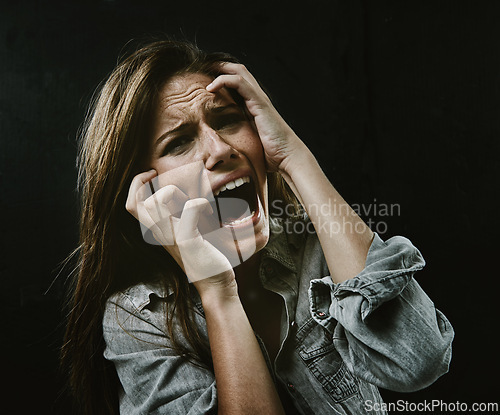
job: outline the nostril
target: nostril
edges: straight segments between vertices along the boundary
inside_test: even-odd
[[[220,160],[218,161],[212,166],[211,167],[209,170],[215,169],[218,166],[223,163],[223,160]]]

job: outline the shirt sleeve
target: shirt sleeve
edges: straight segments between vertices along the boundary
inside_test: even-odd
[[[425,262],[421,254],[407,238],[396,236],[384,242],[376,233],[368,253],[365,268],[354,278],[335,285],[330,277],[312,280],[310,284],[309,295],[312,317],[332,334],[334,344],[349,369],[357,376],[373,384],[387,389],[404,392],[419,390],[431,384],[448,370],[451,357],[451,345],[454,335],[453,328],[445,316],[438,310],[412,276],[424,267]]]
[[[114,363],[121,384],[120,399],[120,413],[128,415],[143,414],[187,414],[192,415],[217,413],[217,399],[215,379],[212,371],[189,362],[172,348],[163,329],[157,321],[150,317],[150,309],[138,310],[126,295],[120,293],[112,297],[107,303],[103,323],[103,330],[106,346],[104,354],[105,358]]]

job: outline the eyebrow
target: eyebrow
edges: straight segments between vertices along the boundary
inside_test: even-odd
[[[236,103],[229,103],[231,104],[215,106],[217,105],[211,105],[207,106],[207,111],[212,114],[216,115],[224,112],[231,109],[241,109]],[[184,130],[189,128],[191,124],[190,122],[186,122],[179,125],[165,132],[159,137],[155,140],[155,144],[157,145],[164,140],[167,136]]]
[[[240,109],[240,107],[235,103],[230,103],[230,104],[219,106],[213,106],[211,105],[207,108],[209,112],[216,114],[226,111],[226,110],[235,108],[236,109]]]

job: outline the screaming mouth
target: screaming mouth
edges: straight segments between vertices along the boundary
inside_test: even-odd
[[[246,176],[227,183],[214,193],[216,205],[214,211],[218,212],[220,226],[236,226],[252,218],[258,209],[258,201],[257,190],[254,181],[248,176]]]

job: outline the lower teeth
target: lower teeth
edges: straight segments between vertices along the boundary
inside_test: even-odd
[[[246,217],[233,221],[228,222],[224,222],[224,225],[236,225],[248,220],[252,217],[254,216],[255,212],[256,211],[252,211],[250,215]]]

